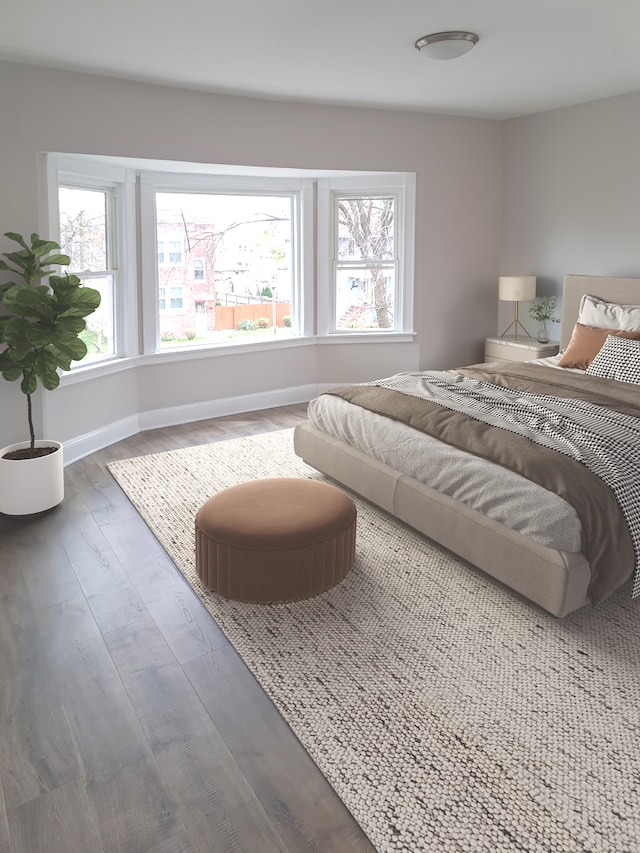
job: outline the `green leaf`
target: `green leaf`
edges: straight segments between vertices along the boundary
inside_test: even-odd
[[[32,324],[27,324],[28,328],[24,330],[25,341],[33,347],[44,347],[49,344],[51,337],[51,331]]]
[[[68,316],[62,316],[55,324],[54,332],[56,337],[60,333],[72,333],[76,336],[86,328],[86,322],[82,317]]]
[[[8,367],[4,367],[0,362],[0,371],[4,379],[10,381],[15,381],[22,376],[22,369],[16,366]]]
[[[50,282],[52,289],[61,293],[66,293],[77,289],[77,288],[82,286],[82,282],[78,275],[66,273],[64,275],[60,276],[53,274],[50,277]]]
[[[50,322],[54,319],[53,300],[48,288],[44,284],[36,287],[18,286],[12,288],[5,293],[4,302],[7,309],[11,312],[20,316],[25,317],[34,315]]]
[[[0,269],[2,270],[6,270],[15,273],[20,272],[14,268],[10,266],[4,261],[0,260]]]
[[[41,380],[44,387],[48,390],[52,390],[59,386],[59,376],[57,372],[58,363],[56,357],[52,352],[44,349],[39,351],[35,367],[38,376]]]
[[[70,265],[70,257],[65,254],[54,254],[40,262],[44,265]]]
[[[64,312],[65,316],[71,316],[84,317],[94,312],[99,306],[101,302],[101,295],[97,290],[86,287],[80,287],[65,296],[64,302],[65,306]]]
[[[32,249],[33,255],[37,258],[41,258],[48,253],[54,250],[59,250],[60,248],[59,244],[53,241],[39,239],[32,242]]]
[[[37,353],[30,346],[24,346],[22,347],[10,347],[7,351],[7,358],[10,363],[17,365],[24,369],[29,368],[35,363]]]
[[[19,267],[24,270],[28,267],[32,260],[31,256],[27,253],[20,251],[22,252],[7,253],[3,253],[3,256],[14,263]]]
[[[3,300],[5,292],[8,290],[12,287],[19,286],[14,282],[7,282],[0,285],[0,300]]]
[[[52,346],[63,354],[67,356],[72,360],[80,360],[87,354],[87,346],[82,340],[72,335],[68,335],[58,337]]]
[[[45,389],[49,390],[53,390],[59,386],[60,382],[60,378],[56,369],[55,371],[46,373],[46,374],[40,376],[41,381]]]
[[[24,375],[21,384],[21,389],[24,394],[33,394],[37,387],[37,378],[35,373],[29,372]]]
[[[58,350],[53,347],[52,352],[57,362],[59,368],[65,371],[69,371],[71,368],[71,363],[72,359],[68,356],[65,355]]]
[[[14,232],[5,232],[4,236],[13,241],[18,243],[23,246],[24,249],[28,250],[29,248],[22,235],[18,234]]]
[[[11,347],[16,348],[25,347],[29,348],[26,337],[28,322],[20,318],[8,318],[3,325],[3,333],[6,341]]]

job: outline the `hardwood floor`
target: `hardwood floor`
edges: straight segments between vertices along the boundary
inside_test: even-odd
[[[304,419],[306,407],[299,405],[150,431],[128,439],[67,467],[65,502],[48,513],[24,519],[0,516],[0,853],[264,853],[310,851],[345,853],[374,851],[370,843],[105,468],[110,460],[289,427]]]

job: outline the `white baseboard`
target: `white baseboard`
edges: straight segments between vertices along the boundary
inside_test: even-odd
[[[312,384],[258,393],[146,411],[133,415],[81,436],[64,442],[64,463],[68,465],[90,454],[142,431],[193,422],[201,420],[307,402],[320,393],[319,386]],[[333,387],[339,383],[326,385],[326,389]]]
[[[64,466],[68,465],[112,444],[136,434],[140,431],[139,416],[136,414],[107,425],[99,429],[67,441],[63,443]]]
[[[147,411],[139,414],[140,430],[152,429],[247,412],[306,402],[316,395],[316,385],[305,385],[296,387],[233,397]]]

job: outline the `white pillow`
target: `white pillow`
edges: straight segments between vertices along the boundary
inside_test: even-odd
[[[633,340],[609,335],[600,351],[593,360],[586,371],[588,375],[640,385],[640,340]]]
[[[640,331],[640,305],[627,305],[607,302],[589,294],[584,294],[581,300],[578,318],[578,322],[584,325],[601,328],[629,331]]]

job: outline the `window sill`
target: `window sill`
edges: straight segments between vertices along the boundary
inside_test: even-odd
[[[61,386],[72,385],[85,381],[120,372],[133,368],[139,363],[139,356],[124,358],[116,358],[90,365],[76,367],[69,371],[60,373],[60,382]]]
[[[253,343],[221,344],[209,346],[185,347],[130,357],[118,358],[92,365],[82,366],[60,374],[61,386],[72,385],[131,369],[138,366],[146,366],[154,364],[197,360],[286,349],[293,349],[318,345],[347,344],[356,344],[373,343],[377,344],[398,343],[412,343],[415,333],[365,333],[338,334],[319,336],[296,337],[275,341],[261,341]]]
[[[315,339],[316,343],[323,345],[328,345],[337,343],[342,344],[383,343],[411,343],[416,335],[416,331],[408,332],[391,332],[387,333],[383,332],[363,331],[364,332],[335,333],[319,336]]]

